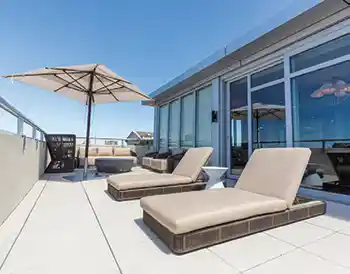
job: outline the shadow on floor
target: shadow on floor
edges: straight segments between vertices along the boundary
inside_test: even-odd
[[[172,254],[172,253],[168,247],[157,237],[157,235],[152,232],[145,224],[141,218],[139,219],[135,219],[134,221],[136,224],[147,236],[159,249],[161,251],[165,254]]]

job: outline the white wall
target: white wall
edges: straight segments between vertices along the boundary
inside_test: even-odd
[[[33,186],[44,172],[46,167],[46,158],[47,152],[45,143],[35,140],[4,132],[0,132],[0,225],[2,224]]]

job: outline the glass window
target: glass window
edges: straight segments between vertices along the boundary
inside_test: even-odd
[[[253,118],[252,128],[253,148],[272,147],[283,147],[286,145],[285,124],[285,104],[284,83],[272,86],[251,93],[252,109],[252,120]]]
[[[350,54],[350,34],[346,35],[326,43],[319,46],[303,52],[296,55],[291,58],[291,72],[293,72],[309,67],[331,60],[345,55]]]
[[[196,117],[196,146],[200,147],[203,146],[211,146],[211,117],[212,105],[211,107],[212,101],[212,86],[202,89],[197,92],[197,96]]]
[[[191,94],[186,96],[181,99],[181,138],[180,143],[181,147],[190,147],[194,146],[194,141],[193,137],[194,131],[194,119],[195,119],[194,115],[195,97],[193,93]]]
[[[247,115],[248,111],[247,90],[247,77],[237,81],[230,84],[230,92],[231,126],[230,135],[231,133],[231,161],[230,165],[231,169],[231,173],[235,175],[240,175],[242,171],[248,160],[248,119]]]
[[[28,124],[24,122],[23,125],[23,135],[25,135],[27,137],[32,138],[33,136],[33,130],[32,126],[31,126]]]
[[[264,70],[251,75],[251,86],[254,87],[259,86],[266,83],[280,79],[284,77],[284,66],[282,62],[281,64],[279,64]]]
[[[180,147],[180,100],[177,100],[170,103],[169,108],[170,106],[169,116],[170,114],[169,121],[169,148],[175,148]]]
[[[350,113],[350,61],[329,67],[297,77],[292,80],[293,133],[295,146],[311,147],[312,154],[307,171],[307,177],[303,182],[304,186],[342,193],[350,193],[350,156],[350,125],[349,121]]]
[[[160,106],[159,121],[159,127],[160,125],[159,132],[159,147],[162,148],[167,148],[168,146],[168,105],[166,105],[161,107]]]

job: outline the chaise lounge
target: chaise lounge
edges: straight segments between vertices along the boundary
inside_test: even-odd
[[[140,204],[143,210],[143,220],[175,254],[181,254],[251,234],[298,221],[319,215],[324,214],[326,209],[326,204],[321,201],[314,201],[296,196],[300,184],[311,153],[308,148],[272,148],[268,149],[258,149],[254,151],[234,188],[218,189],[141,198]]]
[[[214,149],[210,147],[202,147],[198,148],[189,148],[177,166],[171,174],[148,173],[144,174],[113,175],[107,178],[108,187],[107,189],[110,195],[111,195],[118,201],[130,200],[152,195],[175,193],[199,190],[203,190],[206,184],[200,177],[201,169],[208,161]]]

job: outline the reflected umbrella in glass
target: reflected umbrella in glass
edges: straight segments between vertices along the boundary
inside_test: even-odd
[[[285,106],[281,105],[267,104],[259,103],[256,103],[252,104],[252,115],[255,120],[256,118],[256,139],[259,145],[259,127],[260,129],[259,121],[262,120],[284,120],[285,116]],[[246,120],[248,116],[248,106],[244,106],[244,107],[237,108],[232,110],[232,119],[237,120]]]
[[[344,80],[333,77],[330,81],[323,84],[320,88],[313,92],[310,96],[313,98],[321,98],[325,96],[326,95],[333,95],[337,97],[338,98],[344,98],[341,100],[337,99],[337,103],[341,103],[341,101],[344,101],[350,94],[350,84],[346,83]]]

